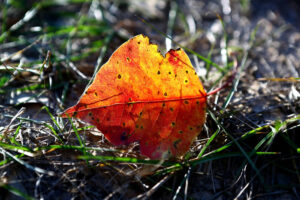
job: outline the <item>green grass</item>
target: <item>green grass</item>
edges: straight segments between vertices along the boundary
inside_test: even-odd
[[[246,62],[249,58],[249,52],[256,47],[255,39],[259,25],[253,31],[249,39],[248,48],[228,46],[231,36],[225,31],[228,26],[220,19],[223,29],[224,50],[226,59],[225,63],[219,64],[212,60],[223,50],[216,45],[212,45],[206,56],[196,52],[190,48],[183,46],[172,38],[176,33],[175,19],[180,19],[182,24],[187,24],[187,19],[176,3],[172,2],[172,14],[167,24],[167,34],[158,29],[147,20],[141,17],[139,22],[143,22],[145,27],[157,32],[161,38],[170,39],[175,46],[182,48],[190,54],[205,62],[206,74],[201,78],[207,86],[211,90],[227,80],[238,63],[237,73],[231,86],[217,94],[219,100],[213,101],[209,99],[209,104],[207,128],[202,132],[209,135],[202,142],[196,141],[189,153],[182,159],[164,160],[153,160],[141,157],[137,147],[113,147],[99,136],[96,141],[90,138],[95,127],[86,125],[76,119],[62,119],[57,114],[66,108],[69,103],[68,94],[77,87],[81,87],[80,91],[89,84],[109,55],[124,40],[124,35],[116,30],[105,18],[101,21],[91,18],[85,10],[79,13],[64,13],[60,11],[58,17],[70,24],[44,26],[37,18],[37,13],[41,15],[59,5],[52,1],[37,2],[28,9],[24,8],[17,0],[0,6],[2,17],[0,40],[1,45],[14,45],[14,51],[6,58],[1,59],[0,66],[0,95],[7,95],[13,93],[32,92],[32,96],[29,100],[39,100],[40,94],[49,93],[49,101],[54,102],[54,106],[44,105],[39,107],[38,112],[26,117],[3,113],[8,122],[0,127],[0,150],[2,154],[0,165],[3,169],[8,169],[10,165],[16,164],[25,168],[36,178],[42,175],[46,177],[63,177],[71,173],[65,167],[75,162],[76,171],[81,173],[85,169],[101,171],[118,176],[127,176],[131,173],[139,174],[139,170],[144,169],[148,172],[146,177],[139,177],[142,181],[150,185],[154,192],[157,188],[169,192],[174,200],[180,197],[186,198],[185,188],[191,180],[191,174],[204,165],[208,166],[223,162],[231,163],[233,159],[238,162],[232,179],[237,180],[242,175],[249,175],[249,183],[256,181],[267,189],[282,188],[299,188],[300,178],[298,166],[300,149],[299,142],[294,140],[295,136],[292,132],[299,129],[300,115],[294,115],[283,120],[276,120],[253,127],[248,127],[247,131],[237,132],[239,124],[233,131],[228,127],[228,117],[240,112],[231,106],[234,95],[239,92],[239,84],[246,69]],[[279,169],[295,176],[297,181],[290,185],[273,185],[268,182],[269,177],[265,173],[267,168]],[[0,180],[0,188],[24,199],[31,199],[35,198],[32,191],[27,194],[14,187],[9,180],[7,182]],[[10,7],[23,12],[23,17],[17,20],[17,26],[8,26],[8,11]],[[94,72],[82,72],[77,68],[83,63],[94,66]],[[22,106],[27,106],[27,110],[32,109],[26,100],[16,105],[3,105],[17,110]],[[29,52],[33,57],[22,62],[12,58],[18,56],[22,56]],[[83,2],[88,6],[91,1],[76,1],[67,2],[76,7]],[[130,181],[125,183],[135,183],[138,175],[130,177]],[[279,148],[274,145],[279,139],[284,146]],[[54,163],[61,162],[65,164],[60,170]],[[227,52],[236,50],[236,57],[231,57]],[[40,26],[41,30],[35,32],[30,28]],[[174,181],[176,190],[172,192],[172,184],[170,180]],[[34,118],[38,114],[44,114],[45,118]],[[248,1],[242,1],[243,8],[248,5]],[[104,17],[107,11],[100,9]],[[218,78],[210,80],[216,73]],[[216,195],[220,195],[224,191],[219,191]],[[176,182],[174,177],[179,177]]]

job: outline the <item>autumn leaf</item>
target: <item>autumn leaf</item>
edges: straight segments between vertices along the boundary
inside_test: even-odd
[[[97,74],[93,82],[82,96],[76,105],[66,110],[61,116],[65,117],[69,116],[77,118],[96,126],[113,145],[125,145],[135,142],[139,142],[141,154],[149,157],[153,159],[165,159],[171,157],[178,157],[185,154],[196,137],[201,131],[206,118],[206,99],[207,95],[187,55],[182,49],[174,50],[170,50],[164,57],[158,51],[157,45],[149,43],[149,38],[142,35],[138,35],[124,43],[113,53],[108,62],[103,65]]]

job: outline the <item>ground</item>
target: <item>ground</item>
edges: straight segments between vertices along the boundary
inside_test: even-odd
[[[0,199],[51,199],[55,198],[68,199],[196,199],[300,199],[300,139],[299,135],[300,107],[299,99],[300,47],[300,3],[296,0],[224,0],[132,1],[101,1],[89,0],[47,1],[3,0],[0,5],[0,72],[0,159]],[[138,144],[118,147],[112,146],[97,129],[79,120],[62,119],[57,114],[75,104],[99,67],[104,64],[118,46],[137,34],[147,35],[153,43],[158,44],[162,53],[172,48],[184,47],[207,92],[229,81],[237,65],[237,73],[228,86],[208,98],[207,119],[205,126],[185,157],[157,163],[140,155]]]

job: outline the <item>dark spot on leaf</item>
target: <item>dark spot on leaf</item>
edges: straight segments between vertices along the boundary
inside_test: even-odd
[[[175,126],[175,122],[173,122],[171,124],[173,128]]]
[[[95,118],[93,117],[90,118],[94,121]]]
[[[174,148],[177,149],[178,142],[179,143],[182,141],[179,139],[173,142],[173,144]]]
[[[180,135],[181,134],[184,132],[181,130],[178,131]]]
[[[162,107],[165,107],[165,103],[164,104],[163,102]]]
[[[128,57],[126,58],[127,62],[130,62],[132,60]]]
[[[157,91],[158,96],[160,93],[160,91]]]
[[[160,72],[159,69],[157,73],[159,76]]]
[[[118,79],[121,79],[121,74],[118,74]]]
[[[174,110],[171,106],[170,109],[170,111],[173,111]]]
[[[183,102],[186,104],[190,103],[186,100]]]
[[[188,83],[188,80],[186,78],[185,83]]]
[[[142,116],[143,112],[140,112],[139,115]]]
[[[138,41],[138,44],[140,44],[140,41]]]
[[[98,117],[96,120],[99,124],[100,121]]]
[[[198,75],[196,74],[198,73],[194,72],[195,75]]]
[[[193,130],[193,128],[191,127],[188,128],[191,130]]]
[[[175,79],[177,76],[177,74],[175,74]]]
[[[72,117],[75,117],[77,114],[76,110],[75,113],[74,111]]]
[[[109,116],[108,118],[106,118],[107,121],[111,121],[110,120]]]
[[[164,96],[167,96],[167,92],[166,93],[165,91]]]
[[[168,73],[171,74],[171,72]]]
[[[197,101],[196,100],[196,104],[199,104],[201,102]]]
[[[137,128],[139,128],[139,125],[134,126]]]
[[[123,122],[123,126],[125,126],[125,122]]]
[[[140,129],[143,129],[143,126],[140,126]]]
[[[90,112],[87,114],[90,116],[92,116],[92,113]]]
[[[188,70],[186,70],[187,75],[188,74]]]
[[[129,102],[133,100],[131,98],[127,99],[129,100]]]
[[[121,136],[120,140],[121,138],[121,141],[124,141],[128,139],[126,132],[122,132]]]
[[[97,96],[98,96],[97,92],[95,92],[94,95]]]
[[[88,107],[85,103],[84,107],[87,108]]]

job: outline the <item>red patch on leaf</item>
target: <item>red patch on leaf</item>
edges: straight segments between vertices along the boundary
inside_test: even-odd
[[[157,50],[157,45],[149,43],[149,38],[142,35],[138,35],[123,44],[116,50],[108,61],[101,68],[97,74],[93,82],[82,96],[76,105],[66,110],[62,115],[62,117],[70,116],[78,118],[96,126],[113,145],[126,145],[133,142],[139,142],[141,154],[145,155],[153,159],[165,159],[171,157],[177,157],[184,154],[188,151],[191,144],[200,132],[205,121],[206,117],[206,93],[198,77],[195,72],[189,59],[185,52],[181,49],[175,50],[170,50],[164,58]]]

